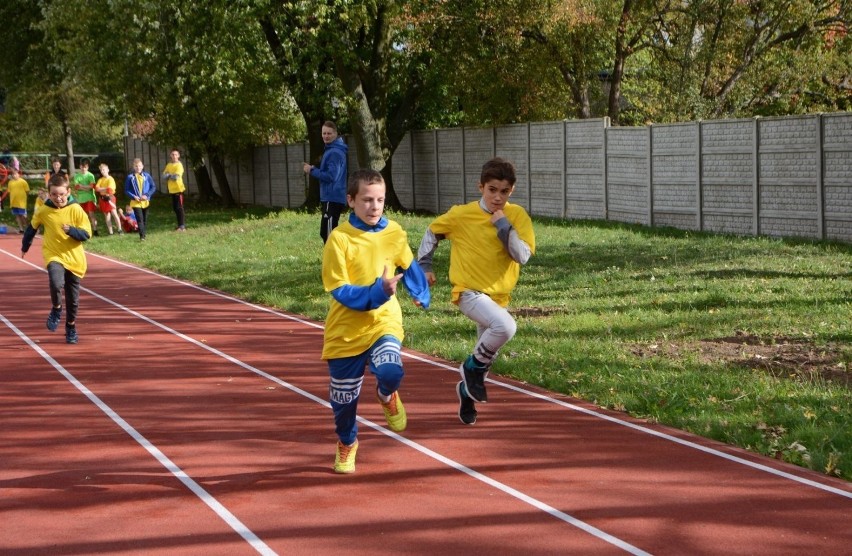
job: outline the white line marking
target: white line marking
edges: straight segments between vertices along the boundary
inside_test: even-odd
[[[489,383],[591,416],[684,446],[760,471],[828,492],[852,499],[852,492],[843,490],[786,472],[690,441],[686,440],[608,415],[550,397],[510,384],[497,381],[491,378],[485,378]],[[93,255],[113,263],[121,265],[187,286],[209,294],[248,306],[257,310],[269,313],[319,329],[325,329],[322,325],[262,306],[210,289],[104,256],[96,254]],[[431,360],[417,354],[403,351],[403,355],[412,359],[458,373],[458,367]]]
[[[366,426],[385,434],[434,459],[454,469],[503,492],[508,495],[536,508],[597,538],[618,547],[631,554],[638,556],[650,556],[650,554],[610,534],[504,484],[431,450],[420,444],[398,435],[367,419],[358,416],[357,420]],[[329,409],[331,403],[238,359],[188,336],[99,294],[81,285],[82,290],[106,303],[126,312],[185,341],[214,354],[242,368],[274,382]],[[21,334],[29,344],[34,346],[45,357],[50,357]],[[205,289],[191,284],[186,284],[204,291]],[[222,298],[233,299],[228,296],[219,294]],[[73,378],[63,370],[63,375]],[[255,307],[252,303],[242,302],[250,306]],[[80,384],[79,388],[83,391],[85,387]],[[13,326],[0,314],[4,321]],[[79,383],[74,379],[75,385]],[[93,399],[98,399],[92,394]]]
[[[44,359],[78,390],[148,452],[166,469],[212,510],[259,553],[265,555],[275,555],[276,553],[258,537],[234,515],[200,485],[187,475],[184,471],[83,384],[77,380],[75,376],[68,371],[12,323],[1,313],[0,319],[7,326]]]
[[[632,554],[643,555],[648,553],[498,481],[484,475],[366,419],[358,417],[359,422],[375,430],[392,437],[425,455],[549,514],[598,538],[619,547]],[[488,378],[489,383],[598,418],[687,447],[787,479],[850,498],[851,493],[716,450],[607,415],[565,402],[509,384],[499,382]],[[81,288],[95,297],[189,342],[257,375],[274,382],[329,409],[331,405],[325,400],[192,338],[120,304],[98,294],[87,288]],[[318,329],[325,329],[322,325],[265,307],[213,290],[97,254],[89,254],[116,264],[149,274],[237,303]],[[456,367],[430,360],[418,355],[404,352],[407,357],[455,372]]]

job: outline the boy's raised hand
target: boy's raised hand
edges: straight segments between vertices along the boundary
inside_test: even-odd
[[[387,296],[392,296],[396,294],[397,285],[400,280],[403,276],[402,272],[389,278],[388,275],[388,268],[385,264],[383,271],[382,278],[381,276],[383,290]]]

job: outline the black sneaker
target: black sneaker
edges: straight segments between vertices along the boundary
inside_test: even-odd
[[[66,344],[78,344],[79,338],[75,327],[70,327],[66,326],[65,333],[66,331]]]
[[[464,381],[460,381],[456,386],[456,390],[460,403],[458,414],[461,422],[467,425],[471,425],[475,424],[477,417],[477,412],[475,408],[475,402],[468,396]]]
[[[487,394],[485,384],[485,378],[488,372],[488,367],[476,367],[472,356],[468,356],[464,363],[459,368],[469,396],[476,402],[487,403]]]
[[[62,314],[62,308],[61,307],[57,308],[52,308],[47,318],[46,325],[48,329],[52,332],[56,331],[60,322]]]

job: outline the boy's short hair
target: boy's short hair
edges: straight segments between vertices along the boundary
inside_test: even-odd
[[[484,164],[482,168],[480,179],[480,184],[485,184],[490,181],[494,180],[507,181],[510,185],[514,186],[516,181],[516,177],[514,165],[510,162],[500,157],[495,157]]]
[[[332,121],[325,121],[322,127],[327,127],[332,129],[336,132],[338,132],[338,129],[336,124]]]
[[[90,164],[90,162],[88,158],[83,158],[80,163],[81,167],[84,166],[89,166]]]
[[[349,178],[347,186],[347,195],[355,199],[362,183],[368,185],[378,183],[385,184],[383,177],[380,172],[372,169],[359,169],[352,173]]]
[[[64,173],[60,172],[51,176],[48,182],[48,188],[61,186],[64,187],[68,187],[69,183],[68,176]]]

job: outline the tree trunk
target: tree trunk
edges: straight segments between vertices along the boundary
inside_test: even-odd
[[[189,161],[193,172],[196,178],[196,182],[199,190],[199,196],[202,200],[209,201],[216,201],[220,200],[220,196],[215,192],[209,172],[202,153],[197,152],[193,149],[188,149]]]
[[[386,194],[385,203],[386,207],[394,209],[401,209],[402,207],[394,189],[391,173],[391,163],[390,148],[385,148],[381,137],[385,131],[381,121],[375,118],[370,108],[369,101],[365,93],[359,76],[343,64],[337,63],[338,75],[343,83],[344,89],[355,102],[348,110],[349,119],[353,129],[353,139],[357,151],[359,167],[377,170],[382,173],[386,184]]]
[[[612,124],[617,125],[620,112],[621,90],[621,86],[623,78],[625,61],[627,57],[626,38],[626,20],[629,15],[626,11],[626,6],[616,34],[615,54],[612,73],[610,77],[610,88],[608,100],[608,115]],[[625,6],[630,4],[626,1]]]
[[[221,197],[226,207],[232,207],[236,206],[236,203],[231,192],[223,161],[218,153],[209,152],[208,155],[213,171],[219,186]]]
[[[303,78],[300,74],[298,64],[296,68],[292,66],[282,42],[269,14],[265,14],[258,20],[282,78],[289,84],[290,91],[299,110],[305,119],[306,127],[308,131],[310,160],[306,162],[318,165],[324,151],[324,145],[321,135],[321,126],[326,119],[322,102],[312,91],[306,91],[301,82]],[[319,181],[312,178],[308,182],[308,188],[303,208],[314,208],[319,206],[320,200]]]
[[[374,116],[370,108],[369,101],[365,93],[359,76],[342,63],[338,63],[338,74],[342,81],[346,92],[354,102],[348,109],[348,114],[353,130],[353,137],[357,152],[359,167],[382,171],[390,154],[382,148],[380,123]]]
[[[387,161],[381,172],[386,184],[386,192],[385,205],[387,208],[391,208],[395,210],[402,210],[406,207],[403,207],[397,195],[393,186],[392,173],[392,163],[393,159],[391,156]]]
[[[75,165],[72,133],[67,121],[63,119],[61,122],[62,129],[65,142],[66,153],[68,161],[68,171],[69,179],[73,179],[76,170]]]
[[[324,153],[325,145],[322,138],[322,124],[326,121],[318,116],[315,116],[309,120],[309,115],[305,114],[305,122],[308,130],[309,152],[309,160],[303,161],[315,166],[320,166],[322,157]],[[309,176],[309,183],[305,201],[303,206],[306,208],[312,208],[319,207],[320,203],[320,189],[319,180]]]

